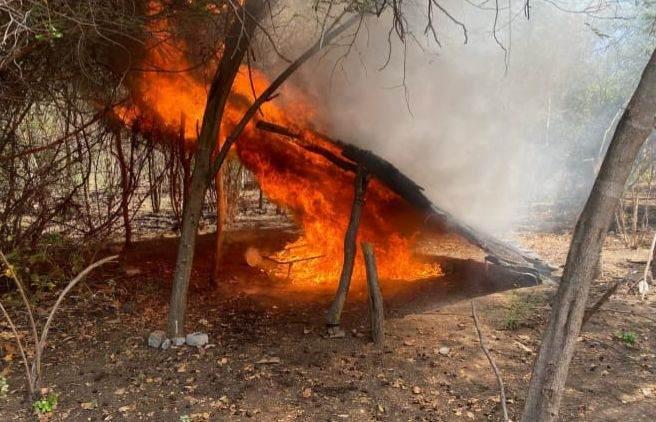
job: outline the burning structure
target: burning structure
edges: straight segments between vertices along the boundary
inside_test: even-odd
[[[360,240],[372,243],[378,258],[381,279],[406,280],[433,278],[443,274],[439,264],[420,260],[416,254],[416,241],[425,233],[453,233],[486,252],[488,263],[530,276],[537,282],[540,273],[549,270],[540,261],[513,247],[466,225],[436,205],[423,193],[421,188],[392,165],[372,152],[329,138],[313,127],[316,109],[293,87],[273,83],[260,71],[251,66],[250,56],[247,64],[233,62],[234,78],[226,95],[217,137],[204,130],[214,86],[208,82],[209,69],[225,65],[227,44],[218,58],[211,58],[198,67],[190,57],[198,56],[188,40],[174,38],[166,30],[172,23],[165,17],[151,21],[154,35],[159,28],[168,36],[164,39],[153,38],[145,40],[141,68],[159,70],[130,72],[127,85],[130,89],[129,101],[113,108],[113,115],[127,127],[145,136],[177,143],[198,161],[205,158],[197,152],[204,147],[209,153],[210,162],[219,156],[221,161],[233,149],[235,157],[256,176],[262,190],[271,201],[290,211],[302,232],[303,236],[270,259],[283,263],[294,262],[293,281],[318,284],[334,282],[339,279],[342,305],[352,275],[357,278],[364,277],[364,266],[361,259],[355,259],[355,246]],[[221,247],[222,229],[225,224],[225,197],[218,194],[217,255]],[[211,165],[204,171],[216,180],[217,192],[222,192],[222,172]],[[149,3],[150,13],[157,14],[159,3]],[[286,98],[283,105],[272,101],[278,94]],[[323,37],[313,49],[322,48]],[[332,32],[325,36],[328,41],[333,36]],[[313,53],[311,48],[301,59]],[[301,65],[297,60],[289,68]]]

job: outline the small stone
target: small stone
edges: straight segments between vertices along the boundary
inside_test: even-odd
[[[440,348],[439,348],[438,352],[439,354],[444,356],[448,356],[450,352],[450,348],[445,346]]]
[[[344,338],[346,334],[344,330],[343,330],[338,326],[333,326],[328,328],[328,336],[331,338]]]
[[[164,340],[165,340],[166,336],[165,332],[161,330],[156,330],[152,332],[151,332],[148,338],[148,346],[155,348],[159,348]]]
[[[412,389],[413,394],[421,394],[422,390],[419,386],[414,386]]]
[[[178,347],[184,345],[186,340],[185,337],[176,337],[172,339],[172,341],[173,345],[178,346]]]
[[[302,393],[302,397],[307,398],[311,397],[312,395],[312,389],[308,387],[307,387],[303,389]]]
[[[186,344],[190,346],[200,347],[205,345],[208,343],[209,339],[208,335],[205,333],[199,332],[195,332],[193,333],[187,334],[186,339]]]
[[[166,340],[165,338],[161,345],[161,347],[163,350],[167,350],[171,345],[171,340],[167,338]]]

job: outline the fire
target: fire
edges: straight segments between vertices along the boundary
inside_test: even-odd
[[[256,176],[268,199],[290,210],[302,230],[302,236],[272,258],[280,262],[298,261],[291,265],[290,277],[296,283],[334,283],[338,280],[343,260],[344,235],[348,224],[353,197],[354,174],[346,171],[281,136],[258,130],[251,121],[236,145],[238,157]],[[129,82],[134,103],[114,110],[127,125],[138,124],[143,131],[162,132],[181,136],[189,147],[193,147],[203,115],[209,85],[199,70],[184,72],[142,72],[133,74]],[[380,278],[408,280],[435,276],[441,274],[439,266],[422,262],[415,256],[414,249],[423,217],[401,198],[374,179],[368,185],[358,236],[358,244],[362,241],[372,242],[376,253]],[[261,92],[268,86],[268,79],[260,72],[242,67],[232,87],[232,94],[223,116],[218,143],[222,142],[242,116],[256,94]],[[301,93],[285,88],[282,94],[289,100],[284,108],[271,102],[266,103],[258,116],[268,121],[287,127],[309,127],[313,119],[313,107],[304,100]],[[150,66],[165,69],[191,69],[191,64],[185,55],[184,43],[175,41],[149,40],[146,61]],[[304,139],[340,155],[340,148],[306,129],[303,133]],[[362,256],[358,251],[353,278],[363,278],[365,273]]]

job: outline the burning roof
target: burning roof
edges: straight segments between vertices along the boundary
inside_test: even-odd
[[[464,223],[431,201],[424,193],[423,189],[389,162],[372,152],[342,141],[334,140],[322,135],[314,133],[333,148],[326,149],[305,140],[303,134],[268,122],[258,121],[257,128],[293,139],[302,141],[302,147],[311,152],[322,157],[344,171],[354,173],[358,165],[363,165],[369,174],[374,177],[383,185],[403,199],[423,216],[422,226],[429,230],[457,233],[465,239],[488,253],[486,260],[494,264],[501,265],[516,271],[533,275],[538,282],[540,276],[549,274],[553,269],[534,255]]]
[[[243,131],[236,145],[237,154],[241,162],[255,174],[264,192],[270,200],[289,210],[302,230],[302,238],[287,247],[286,251],[303,249],[304,256],[316,256],[322,259],[306,260],[302,266],[295,266],[295,277],[320,282],[337,280],[342,264],[344,238],[353,199],[354,170],[359,163],[366,168],[373,180],[369,185],[357,240],[372,243],[379,259],[380,278],[399,279],[421,279],[441,275],[439,264],[423,261],[415,255],[415,243],[427,228],[443,232],[455,232],[487,252],[489,261],[536,275],[547,267],[537,260],[513,247],[465,225],[430,201],[419,187],[390,163],[374,154],[343,142],[335,141],[312,130],[298,128],[311,127],[317,110],[302,93],[287,85],[278,93],[285,98],[284,107],[272,100],[263,104],[257,116]],[[184,143],[187,148],[193,150],[203,117],[208,89],[207,80],[199,69],[185,71],[140,71],[129,74],[130,101],[113,108],[114,115],[127,126],[157,140]],[[232,93],[222,117],[217,146],[231,133],[254,98],[269,86],[268,78],[261,72],[243,64],[232,86]],[[144,62],[155,68],[192,69],[185,43],[175,39],[160,40],[155,37],[147,41]],[[359,259],[353,277],[364,277],[364,267]],[[169,21],[164,20],[155,24],[167,26]]]

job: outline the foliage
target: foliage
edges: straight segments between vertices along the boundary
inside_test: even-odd
[[[616,336],[620,341],[626,345],[631,345],[631,346],[635,345],[637,338],[637,336],[635,332],[629,331],[621,331],[616,334]]]
[[[6,257],[13,263],[11,267],[6,268],[2,276],[9,278],[14,274],[26,282],[35,291],[52,291],[62,282],[83,269],[88,258],[84,255],[93,253],[93,250],[85,251],[75,242],[58,234],[52,233],[45,235],[35,248],[24,247],[14,249]]]
[[[504,326],[505,330],[516,330],[524,326],[528,325],[528,321],[532,315],[534,315],[539,302],[539,297],[535,295],[524,295],[517,293],[513,293],[510,305],[505,315]]]
[[[42,397],[34,402],[33,405],[34,410],[39,414],[51,413],[56,408],[58,401],[58,395],[54,393],[51,393],[46,396]]]

